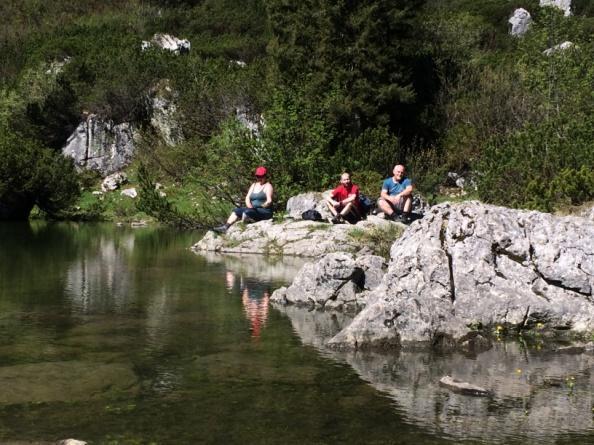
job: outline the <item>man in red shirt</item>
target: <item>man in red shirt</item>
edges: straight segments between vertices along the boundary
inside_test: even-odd
[[[354,224],[361,219],[363,213],[359,199],[359,187],[351,182],[351,177],[349,173],[342,173],[340,181],[340,185],[333,190],[327,201],[328,206],[333,216],[330,221],[334,224],[347,222]]]

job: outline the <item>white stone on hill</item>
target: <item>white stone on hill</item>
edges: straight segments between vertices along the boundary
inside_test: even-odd
[[[540,0],[540,6],[543,7],[555,7],[564,11],[564,14],[566,17],[571,15],[571,0]]]
[[[162,49],[171,51],[176,54],[181,54],[189,52],[191,48],[191,43],[186,39],[179,39],[169,34],[157,33],[153,37],[150,41],[143,41],[141,45],[142,50],[146,50],[154,45]]]
[[[135,151],[133,127],[128,123],[115,124],[111,121],[105,121],[91,113],[77,128],[69,138],[62,150],[63,155],[73,159],[78,170],[86,169],[98,171],[103,177],[116,172],[127,166],[132,160]]]
[[[528,30],[532,22],[531,14],[526,10],[522,8],[519,8],[514,11],[513,15],[509,18],[508,22],[512,25],[510,31],[511,36],[519,37],[523,36]]]

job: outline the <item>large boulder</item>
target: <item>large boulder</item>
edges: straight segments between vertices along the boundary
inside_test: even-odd
[[[510,33],[512,36],[519,37],[523,36],[528,30],[532,22],[531,14],[526,10],[522,8],[517,8],[514,12],[508,21],[511,25]]]
[[[444,204],[432,208],[422,220],[416,221],[392,247],[390,265],[381,285],[368,296],[366,307],[349,326],[330,341],[335,347],[362,348],[381,346],[413,346],[462,342],[479,330],[491,331],[495,327],[504,330],[538,330],[543,333],[584,334],[594,330],[594,302],[592,298],[594,285],[594,228],[590,222],[581,217],[557,217],[544,213],[514,210],[471,202],[454,205]]]
[[[385,266],[385,259],[372,255],[363,255],[357,258],[350,254],[338,252],[326,255],[316,262],[305,264],[288,288],[283,287],[275,291],[271,297],[271,301],[282,304],[294,304],[298,306],[312,306],[320,308],[342,310],[357,310],[365,305],[365,290],[373,290],[380,284]]]
[[[106,192],[113,191],[119,188],[123,184],[127,183],[127,175],[123,172],[117,172],[112,174],[105,177],[101,185],[102,192]]]
[[[86,169],[98,171],[104,177],[125,167],[131,162],[135,151],[134,140],[134,132],[132,126],[128,123],[115,124],[111,121],[106,121],[91,113],[77,128],[69,138],[62,152],[65,156],[72,157],[78,170]]]
[[[555,7],[563,11],[565,16],[570,16],[571,14],[571,0],[540,0],[540,6],[543,7]]]
[[[330,191],[324,192],[309,192],[294,196],[287,201],[286,212],[288,217],[296,219],[301,219],[303,212],[310,210],[317,210],[325,219],[331,215],[325,202],[326,198],[330,196]]]

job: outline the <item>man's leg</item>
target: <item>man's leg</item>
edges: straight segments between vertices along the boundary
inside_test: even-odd
[[[355,224],[356,222],[360,220],[360,216],[355,205],[351,202],[346,205],[342,210],[340,214],[344,220],[345,220],[351,224]]]
[[[394,212],[394,208],[390,202],[382,198],[379,198],[378,203],[378,205],[386,217],[391,218]]]
[[[326,200],[326,203],[329,209],[333,216],[337,216],[338,212],[332,203],[328,200]]]

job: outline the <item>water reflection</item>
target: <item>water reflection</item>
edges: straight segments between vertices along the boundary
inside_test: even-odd
[[[96,247],[85,251],[74,261],[69,266],[66,273],[66,287],[65,292],[76,310],[83,313],[111,310],[121,313],[130,304],[130,298],[134,295],[133,272],[128,266],[128,258],[134,248],[135,239],[133,234],[126,234],[117,239],[112,236],[103,236],[99,234],[96,241]]]
[[[262,330],[266,325],[269,314],[269,302],[270,292],[269,285],[254,281],[242,274],[230,270],[226,270],[225,275],[225,282],[227,290],[230,294],[240,293],[245,318],[250,322],[250,329],[251,337],[255,340],[259,339]]]
[[[291,281],[302,267],[307,261],[307,259],[296,257],[286,257],[278,258],[261,255],[221,254],[210,252],[195,252],[195,254],[212,264],[223,264],[227,270],[255,281],[274,282],[282,282],[287,283]]]
[[[208,263],[223,264],[225,268],[225,285],[229,293],[239,292],[245,316],[250,323],[251,336],[255,341],[259,338],[267,322],[269,314],[269,300],[271,292],[271,282],[286,283],[294,277],[306,261],[300,258],[288,257],[281,260],[260,255],[224,255],[206,252],[196,253],[204,258]]]
[[[313,311],[309,312],[293,307],[277,307],[290,319],[294,329],[304,343],[318,348],[324,355],[349,364],[361,378],[394,399],[396,408],[410,423],[419,425],[443,437],[499,443],[532,440],[542,443],[555,443],[568,435],[591,435],[594,431],[593,415],[594,391],[594,354],[564,354],[517,342],[509,343],[496,343],[493,348],[474,357],[458,354],[440,355],[416,352],[403,352],[388,355],[368,352],[339,352],[324,348],[325,343],[351,320],[341,315]],[[460,380],[470,382],[491,390],[494,396],[487,398],[479,398],[455,394],[439,385],[439,379],[445,375],[450,375]]]

